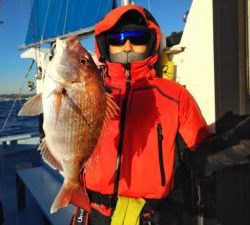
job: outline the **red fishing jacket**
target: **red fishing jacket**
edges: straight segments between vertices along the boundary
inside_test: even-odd
[[[157,77],[155,67],[158,57],[156,53],[142,61],[130,63],[130,68],[125,68],[121,63],[113,63],[106,60],[107,70],[107,75],[105,78],[105,84],[107,88],[111,90],[116,102],[120,106],[119,118],[111,120],[105,128],[96,152],[93,166],[89,166],[84,173],[87,189],[104,194],[117,194],[122,196],[150,198],[157,199],[167,196],[173,186],[174,169],[175,165],[176,139],[177,135],[181,137],[189,149],[194,150],[197,145],[203,141],[210,135],[207,126],[195,101],[189,92],[182,86],[175,82]],[[156,39],[155,50],[159,48],[161,36],[159,27],[143,8],[134,5],[130,5],[115,9],[106,16],[101,22],[96,25],[95,31],[97,56],[101,59],[103,46],[100,46],[100,41],[101,35],[114,26],[114,25],[123,14],[129,10],[135,10],[142,14],[147,22],[148,27],[156,32]]]

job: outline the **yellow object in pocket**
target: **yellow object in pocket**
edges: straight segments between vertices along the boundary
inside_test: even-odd
[[[147,201],[142,198],[136,198],[138,199],[128,197],[118,196],[118,199],[116,207],[114,213],[112,217],[111,225],[139,225],[140,223],[140,214],[142,209],[146,202]]]

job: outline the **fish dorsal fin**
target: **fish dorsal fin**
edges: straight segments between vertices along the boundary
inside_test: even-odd
[[[114,98],[111,94],[107,93],[106,94],[106,105],[105,116],[103,124],[98,141],[95,147],[95,149],[92,153],[88,160],[85,163],[84,161],[85,171],[86,171],[93,168],[96,163],[98,163],[99,157],[99,152],[101,141],[103,137],[104,133],[106,134],[108,134],[105,132],[104,131],[107,126],[108,126],[108,122],[113,119],[114,119],[119,116],[118,115],[119,110],[120,110],[118,106],[114,100]]]
[[[105,115],[103,125],[101,131],[99,140],[100,140],[104,130],[110,120],[117,118],[119,113],[120,108],[119,107],[114,100],[114,97],[110,94],[106,92],[105,94],[106,98],[106,102]]]
[[[46,142],[46,139],[44,138],[41,143],[38,149],[39,151],[40,149],[40,152],[44,161],[54,169],[56,169],[62,171],[63,171],[63,168],[61,164],[51,153]]]
[[[104,121],[105,123],[109,120],[117,117],[118,115],[118,111],[120,110],[118,106],[114,100],[114,98],[111,94],[107,93],[106,94],[106,104],[105,119]]]
[[[18,114],[18,116],[33,116],[38,115],[42,113],[43,113],[42,101],[42,97],[41,93],[30,98],[24,105],[21,109]]]

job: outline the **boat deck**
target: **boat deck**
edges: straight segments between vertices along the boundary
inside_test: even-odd
[[[29,192],[26,192],[26,207],[23,209],[17,209],[16,186],[16,169],[25,167],[38,166],[40,163],[40,156],[37,150],[38,145],[39,141],[37,137],[36,139],[30,140],[30,144],[26,139],[23,143],[18,143],[9,145],[1,144],[0,147],[0,199],[2,203],[4,219],[4,225],[38,225],[43,224],[43,217],[38,206],[32,198]]]

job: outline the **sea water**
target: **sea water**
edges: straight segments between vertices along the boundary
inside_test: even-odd
[[[39,132],[39,116],[30,116],[20,117],[19,118],[18,113],[21,108],[26,101],[27,100],[21,99],[23,100],[11,100],[4,99],[0,100],[0,137],[5,136],[35,132]]]

